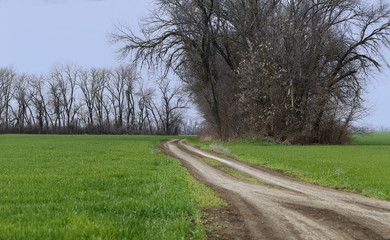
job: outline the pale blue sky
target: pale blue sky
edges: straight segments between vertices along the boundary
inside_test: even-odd
[[[12,64],[18,71],[36,73],[46,72],[55,62],[73,62],[85,66],[107,67],[117,65],[114,49],[108,42],[107,36],[113,29],[113,25],[119,22],[128,23],[136,29],[138,25],[138,19],[147,14],[150,1],[124,0],[108,0],[102,1],[72,0],[0,0],[0,27],[2,31],[0,37],[0,66]]]
[[[74,63],[87,67],[112,67],[119,64],[114,47],[109,44],[108,34],[113,31],[114,23],[125,23],[138,30],[138,21],[147,15],[152,5],[151,0],[29,0],[0,0],[0,68],[13,65],[18,72],[35,73],[46,73],[56,63]],[[380,126],[390,127],[390,70],[373,77],[369,88],[369,92],[366,97],[372,109],[370,116],[365,118],[361,125]]]

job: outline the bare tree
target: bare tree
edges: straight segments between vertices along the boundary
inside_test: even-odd
[[[90,128],[94,128],[94,113],[95,107],[96,95],[98,92],[98,88],[100,88],[98,80],[99,78],[99,70],[94,68],[91,69],[81,70],[79,79],[78,84],[83,94],[84,102],[88,110],[88,123],[87,123]]]
[[[107,86],[110,74],[109,70],[104,69],[100,69],[94,76],[96,77],[94,81],[96,81],[96,87],[97,85],[95,96],[95,102],[94,100],[95,105],[96,113],[100,130],[101,131],[103,130],[104,126],[104,113],[107,108],[107,104],[108,104],[106,100],[105,93]],[[109,119],[109,114],[106,110],[106,118]]]
[[[137,81],[142,81],[138,76],[136,69],[136,65],[134,64],[135,65],[120,66],[120,71],[124,78],[125,83],[126,111],[126,120],[127,132],[131,134],[134,134],[136,130],[135,128],[136,114],[136,102],[135,97],[136,85]]]
[[[58,82],[52,80],[48,82],[49,90],[48,88],[49,103],[49,107],[50,115],[53,115],[53,119],[54,119],[53,123],[54,130],[57,131],[61,130],[62,126],[62,119],[61,114],[64,110],[63,109],[63,105],[61,96],[60,89]]]
[[[30,110],[31,117],[32,113],[32,112],[29,106],[29,103],[31,99],[29,93],[28,95],[29,78],[27,75],[23,74],[24,75],[19,75],[16,79],[16,81],[14,87],[14,91],[13,98],[16,100],[16,104],[15,109],[11,107],[13,115],[13,118],[11,122],[14,122],[14,127],[19,130],[18,131],[22,133],[24,132],[25,122],[29,122],[28,114],[28,110]],[[31,121],[30,124],[31,126]]]
[[[164,67],[167,73],[171,69],[174,71],[180,71],[183,67],[192,69],[192,73],[199,82],[192,85],[197,85],[201,84],[206,91],[202,91],[203,97],[208,107],[204,108],[211,117],[211,119],[218,135],[222,136],[222,127],[218,87],[221,80],[215,63],[217,58],[222,57],[233,69],[234,65],[230,55],[229,46],[220,38],[222,29],[219,12],[225,1],[203,0],[182,1],[182,0],[160,0],[156,2],[156,9],[146,21],[143,28],[144,37],[142,38],[135,35],[130,29],[123,27],[118,27],[116,34],[113,34],[112,39],[114,43],[124,43],[119,51],[124,57],[134,52],[135,59],[141,61],[141,63],[150,65],[159,64]]]
[[[12,99],[14,89],[13,85],[17,75],[15,71],[12,67],[8,67],[10,68],[1,68],[0,71],[0,123],[2,127],[3,131],[7,131],[8,128],[10,124],[10,103]]]
[[[244,115],[250,120],[248,125],[252,125],[266,135],[274,136],[278,138],[289,138],[295,142],[340,143],[345,142],[350,124],[364,109],[361,93],[364,88],[368,74],[373,68],[380,69],[380,46],[389,46],[388,38],[389,30],[389,7],[384,3],[366,5],[359,1],[319,1],[285,1],[278,4],[269,18],[269,24],[264,24],[264,20],[259,21],[257,29],[261,28],[261,34],[252,33],[248,35],[247,55],[240,64],[239,73],[241,81],[240,101]]]
[[[53,68],[50,75],[52,81],[50,84],[51,92],[54,99],[55,105],[55,111],[57,115],[57,119],[60,126],[60,118],[62,118],[63,124],[67,129],[67,130],[71,130],[73,126],[75,116],[77,112],[75,106],[75,93],[77,80],[79,76],[79,67],[72,65],[69,64],[65,65],[58,65]]]
[[[138,109],[137,124],[138,130],[137,134],[146,134],[151,132],[152,128],[152,122],[151,118],[155,115],[153,111],[154,108],[153,99],[155,95],[155,90],[151,88],[146,88],[143,82],[139,82],[139,89],[136,95],[138,98]]]
[[[368,75],[372,70],[380,69],[380,50],[382,46],[389,47],[389,6],[382,1],[368,2],[353,0],[287,0],[223,0],[219,1],[207,0],[157,0],[155,9],[143,26],[144,37],[136,36],[131,30],[121,27],[117,29],[117,33],[112,36],[113,42],[123,44],[119,51],[124,56],[131,55],[143,64],[159,64],[178,73],[189,89],[209,125],[213,127],[218,137],[227,138],[255,134],[293,142],[310,143],[341,143],[347,140],[349,127],[355,116],[364,110],[361,95]]]
[[[87,108],[88,115],[87,122],[88,127],[90,131],[94,131],[103,132],[105,127],[105,123],[104,116],[106,116],[106,123],[109,119],[110,112],[107,107],[105,92],[109,83],[108,80],[110,79],[111,71],[104,69],[92,68],[80,71],[80,77],[78,83],[78,85],[83,94],[84,104]],[[95,118],[97,121],[97,125],[95,123]],[[97,127],[95,130],[95,124]]]
[[[0,132],[39,133],[74,133],[145,134],[160,134],[164,132],[164,125],[173,130],[167,132],[177,132],[173,126],[178,118],[177,106],[171,104],[183,102],[176,87],[171,89],[169,84],[160,87],[168,107],[163,108],[164,104],[156,102],[155,95],[156,89],[147,86],[143,80],[139,78],[135,65],[120,66],[113,70],[92,68],[84,69],[71,65],[56,65],[47,76],[39,76],[23,74],[18,74],[11,68],[0,68]],[[163,122],[162,117],[168,116],[168,126]],[[170,110],[168,114],[163,114],[165,109]]]
[[[42,76],[38,77],[34,76],[32,76],[32,78],[30,82],[29,81],[30,87],[30,95],[33,106],[35,109],[35,117],[38,123],[39,130],[41,133],[44,129],[49,132],[49,126],[53,125],[52,121],[47,109],[47,100],[44,91],[44,77]]]
[[[172,82],[167,79],[162,79],[158,84],[161,95],[161,107],[155,107],[159,116],[159,121],[162,128],[162,134],[169,135],[177,135],[180,130],[180,126],[183,120],[183,113],[181,110],[187,108],[187,104],[188,102],[185,97],[184,92],[182,88],[177,86],[172,86]]]
[[[124,103],[125,97],[125,79],[120,68],[118,68],[111,72],[109,76],[109,83],[107,88],[110,94],[109,95],[110,103],[111,101],[113,112],[114,110],[115,128],[120,131],[122,130],[123,122]]]

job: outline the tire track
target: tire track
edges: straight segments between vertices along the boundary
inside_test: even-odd
[[[212,187],[237,208],[244,222],[251,239],[383,239],[390,238],[390,202],[365,197],[357,194],[342,192],[327,188],[306,183],[278,173],[213,153],[188,145],[183,141],[174,140],[163,144],[166,153],[181,160],[184,166],[199,180]],[[239,180],[208,164],[202,158],[204,157],[211,158],[229,167],[280,188],[276,188],[263,184],[254,184]]]

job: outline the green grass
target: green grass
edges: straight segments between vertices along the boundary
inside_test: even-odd
[[[260,184],[264,184],[268,185],[268,183],[259,179],[254,178],[245,176],[245,175],[240,172],[237,171],[231,168],[225,167],[221,167],[220,169],[229,174],[237,178],[238,179],[242,180],[247,182]]]
[[[254,178],[245,176],[245,175],[233,169],[228,167],[223,167],[225,166],[221,163],[215,160],[208,158],[203,158],[204,161],[211,165],[216,167],[221,170],[241,180],[246,181],[252,183],[267,184],[267,183],[259,179]]]
[[[209,206],[219,206],[223,204],[210,189],[195,181],[180,164],[177,160],[159,154],[156,144],[168,137],[142,136],[69,136],[47,135],[0,135],[0,239],[206,239],[206,230],[200,222],[201,208]]]
[[[203,158],[203,160],[207,162],[209,164],[213,166],[220,167],[218,166],[223,166],[223,164],[215,160],[208,158]]]
[[[189,143],[199,145],[203,148],[209,149],[210,144],[221,144],[231,151],[230,155],[241,160],[264,166],[269,168],[282,170],[289,174],[305,180],[327,186],[342,188],[346,190],[359,192],[365,195],[386,200],[390,200],[390,133],[375,133],[368,135],[359,135],[355,136],[355,144],[348,146],[287,146],[274,144],[270,144],[260,139],[227,143],[201,142],[193,138],[189,139]]]
[[[386,146],[390,146],[390,132],[377,132],[379,133],[360,134],[354,136],[354,145],[369,145]]]

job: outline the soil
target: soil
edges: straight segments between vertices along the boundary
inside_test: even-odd
[[[180,160],[183,166],[187,168],[191,175],[203,183],[212,188],[224,199],[228,202],[228,207],[204,209],[207,213],[205,221],[210,230],[208,234],[209,239],[317,239],[390,239],[390,202],[366,197],[353,193],[344,192],[307,183],[285,175],[281,172],[268,169],[223,156],[188,145],[184,140],[175,140],[161,144],[165,153]],[[202,158],[210,158],[220,162],[226,166],[253,178],[257,178],[268,184],[256,184],[237,179],[216,167],[209,165]]]

